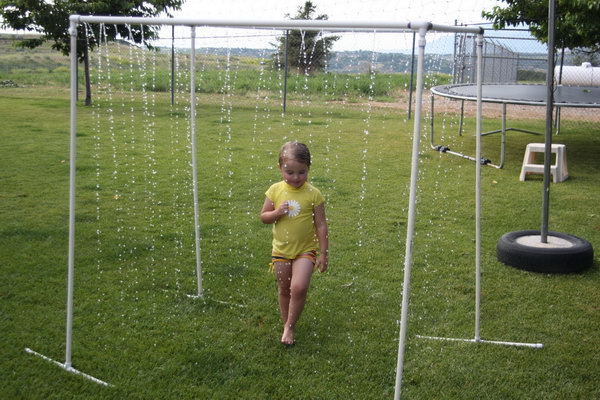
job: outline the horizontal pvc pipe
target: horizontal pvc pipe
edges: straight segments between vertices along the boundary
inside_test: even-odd
[[[66,364],[61,363],[48,357],[41,354],[29,348],[25,348],[25,351],[30,354],[34,355],[54,364],[68,372],[81,376],[100,385],[112,387],[112,385],[106,382],[92,376],[88,374],[82,372]]]
[[[212,19],[170,18],[127,17],[105,16],[92,16],[70,15],[70,21],[77,23],[85,23],[125,24],[164,25],[203,26],[236,28],[291,29],[318,30],[360,30],[395,31],[412,30],[417,31],[422,29],[446,32],[481,33],[483,29],[479,27],[470,27],[435,24],[425,21],[378,22],[368,21],[341,21],[319,20],[266,20]]]
[[[445,341],[454,341],[474,343],[479,343],[492,344],[512,346],[534,348],[543,348],[543,343],[527,343],[519,342],[499,341],[476,339],[453,338],[441,337],[428,336],[416,335],[417,338],[436,340]]]

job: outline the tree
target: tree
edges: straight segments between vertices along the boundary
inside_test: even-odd
[[[334,43],[340,37],[333,36],[325,37],[322,32],[311,31],[289,30],[286,41],[286,34],[278,39],[278,51],[277,56],[281,59],[284,57],[286,49],[286,42],[288,47],[288,54],[292,56],[287,58],[290,66],[296,67],[301,74],[308,74],[322,70],[326,66],[326,62],[331,53],[329,53]],[[324,14],[313,17],[317,7],[310,1],[306,1],[304,5],[299,7],[296,15],[290,19],[297,20],[327,20],[328,16]],[[289,13],[285,17],[290,18]]]
[[[89,0],[85,1],[75,0],[56,0],[52,1],[36,0],[0,0],[0,15],[3,19],[2,26],[17,30],[23,30],[37,32],[42,34],[41,38],[23,40],[18,44],[23,47],[34,48],[48,41],[52,41],[52,47],[66,55],[70,53],[69,15],[73,14],[84,15],[110,15],[148,17],[157,16],[163,12],[170,16],[170,10],[179,10],[184,0]],[[105,25],[106,40],[114,40],[118,37],[130,39],[137,43],[142,43],[150,48],[150,41],[158,36],[158,27],[134,25],[129,28],[123,25]],[[86,105],[91,105],[91,91],[89,77],[89,64],[88,51],[93,49],[96,45],[91,32],[88,32],[80,25],[78,31],[77,54],[78,60],[84,64],[86,84]]]
[[[557,48],[584,49],[591,52],[600,52],[600,0],[557,0],[556,7],[556,17],[555,27],[556,31],[555,40]],[[507,3],[507,7],[496,6],[490,11],[485,11],[481,14],[488,20],[492,21],[495,29],[501,29],[507,26],[517,26],[521,24],[527,25],[532,35],[545,44],[548,36],[548,0],[500,0]]]
[[[572,55],[572,63],[575,65],[580,65],[585,62],[589,62],[595,66],[600,66],[600,52],[591,52],[590,49],[584,48],[578,49],[573,49],[571,53]]]

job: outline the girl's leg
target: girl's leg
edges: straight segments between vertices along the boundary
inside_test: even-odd
[[[275,262],[274,267],[278,288],[278,298],[281,318],[283,323],[287,322],[290,302],[290,289],[292,277],[292,265],[291,261],[284,261],[282,262]]]
[[[284,329],[281,342],[285,344],[294,344],[294,331],[295,325],[299,318],[303,310],[306,300],[311,277],[313,270],[313,262],[309,259],[303,258],[295,259],[292,265],[292,272],[290,290],[290,298],[288,315],[284,325]]]

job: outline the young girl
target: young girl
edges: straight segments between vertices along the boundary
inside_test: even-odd
[[[272,260],[277,280],[281,318],[284,324],[281,343],[289,346],[294,344],[294,328],[304,307],[313,269],[318,269],[323,273],[328,267],[328,229],[325,214],[324,198],[318,189],[307,182],[311,162],[310,153],[306,145],[296,142],[288,142],[283,145],[280,151],[278,165],[283,181],[273,184],[267,191],[260,217],[264,224],[273,224],[273,241]],[[319,248],[319,254],[317,258],[317,243]]]

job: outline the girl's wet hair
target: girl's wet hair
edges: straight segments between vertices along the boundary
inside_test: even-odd
[[[291,141],[284,144],[281,148],[279,155],[279,166],[283,165],[285,159],[292,159],[300,162],[306,164],[309,168],[311,164],[311,157],[310,152],[308,148],[305,144],[295,141]]]

